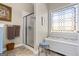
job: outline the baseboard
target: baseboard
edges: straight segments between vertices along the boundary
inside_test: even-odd
[[[17,44],[17,46],[16,44],[14,48],[15,48],[25,45],[23,44]],[[4,47],[3,52],[6,51],[6,47],[5,49]]]
[[[3,52],[6,51],[6,47],[5,49],[4,47]]]
[[[24,44],[23,46],[31,50],[31,51],[35,51],[34,50],[33,48],[29,46]]]
[[[23,44],[17,44],[17,46],[16,44],[14,48],[15,48],[25,45]]]
[[[33,52],[33,55],[38,55],[38,51],[36,51],[31,47],[27,45],[24,44],[23,46],[27,48]]]

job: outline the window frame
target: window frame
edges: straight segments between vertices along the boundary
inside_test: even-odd
[[[49,34],[53,32],[51,32],[51,29],[52,28],[51,25],[53,24],[51,23],[51,13],[55,13],[55,12],[58,12],[62,10],[66,10],[66,9],[72,8],[73,6],[77,5],[77,7],[79,6],[79,4],[72,4],[72,5],[68,5],[68,6],[51,11],[49,11],[49,20],[48,20],[48,24],[49,26],[48,27],[49,29],[48,29]],[[76,18],[76,20],[74,20],[74,24],[75,24],[74,27],[75,28],[74,31],[68,31],[68,33],[73,33],[73,32],[77,32],[77,18],[78,18],[78,16],[76,16],[76,11],[75,11],[75,17],[74,18]],[[63,32],[63,31],[59,31],[59,32]],[[77,9],[79,9],[78,7]],[[77,11],[78,12],[78,11]],[[78,13],[77,13],[78,14]],[[53,31],[54,32],[54,31]],[[56,31],[55,32],[56,32]],[[58,31],[57,31],[58,32]],[[65,32],[65,31],[64,31]],[[67,32],[66,33],[67,33]]]

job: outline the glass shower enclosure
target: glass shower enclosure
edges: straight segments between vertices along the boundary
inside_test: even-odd
[[[29,47],[34,47],[34,30],[35,20],[34,13],[30,13],[32,14],[29,14],[25,16],[24,17],[24,21],[25,25],[24,23],[25,27],[25,32],[24,30],[25,34],[25,38],[24,36],[25,40],[24,41],[26,45],[31,46]]]

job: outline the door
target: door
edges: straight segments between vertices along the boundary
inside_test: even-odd
[[[34,20],[35,22],[34,14],[28,16],[27,17],[26,24],[27,22],[26,27],[26,33],[27,37],[26,40],[26,44],[32,47],[34,47]]]

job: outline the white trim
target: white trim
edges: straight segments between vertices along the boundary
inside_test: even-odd
[[[16,48],[24,45],[22,44],[17,44],[17,46],[16,44],[14,48]]]

